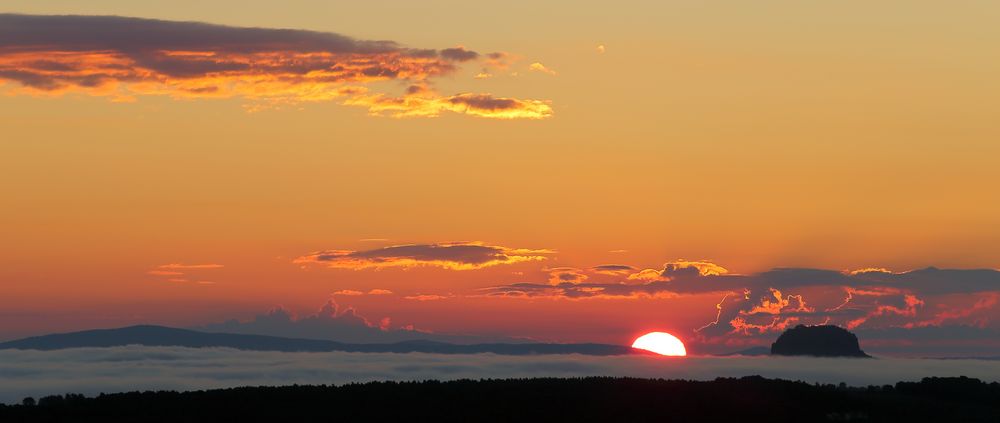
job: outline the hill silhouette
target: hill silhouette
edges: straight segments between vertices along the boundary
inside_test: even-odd
[[[492,353],[507,355],[557,354],[612,355],[637,354],[643,353],[628,346],[584,343],[575,344],[533,343],[506,344],[500,343],[463,345],[419,340],[380,344],[354,344],[323,340],[286,338],[260,335],[210,333],[152,325],[141,325],[114,329],[104,329],[38,336],[0,343],[0,349],[20,349],[51,350],[86,347],[110,347],[130,345],[159,346],[175,346],[196,348],[215,347],[225,347],[245,350],[295,352],[326,352],[333,351],[379,353],[407,353],[416,352],[446,354]]]
[[[826,325],[811,326],[799,325],[782,333],[772,345],[771,350],[771,355],[784,355],[788,356],[801,355],[828,357],[871,357],[860,349],[859,343],[856,335],[838,326]]]
[[[839,385],[817,385],[751,376],[737,379],[721,378],[711,381],[656,380],[627,378],[529,379],[404,382],[378,382],[333,386],[248,387],[179,393],[170,391],[103,394],[91,399],[78,394],[25,399],[20,406],[0,406],[0,422],[105,422],[334,421],[433,421],[437,422],[552,421],[655,421],[806,422],[821,421],[916,422],[933,421],[1000,422],[1000,385],[967,378],[926,378],[921,381],[855,388]]]

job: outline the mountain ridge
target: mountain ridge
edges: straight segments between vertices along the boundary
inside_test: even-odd
[[[640,353],[630,347],[617,345],[589,343],[569,344],[539,343],[510,344],[504,343],[455,344],[433,341],[403,341],[391,343],[356,344],[325,340],[280,337],[263,335],[212,333],[154,325],[135,325],[120,328],[100,329],[35,336],[0,343],[0,349],[47,350],[94,347],[111,347],[131,345],[156,346],[172,346],[196,348],[227,347],[241,350],[295,352],[326,352],[405,353],[417,352],[445,354],[460,354],[491,353],[505,355],[561,354],[605,355],[623,355]]]

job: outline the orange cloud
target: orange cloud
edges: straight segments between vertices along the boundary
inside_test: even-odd
[[[106,97],[116,101],[135,101],[136,96],[159,95],[175,98],[241,98],[249,101],[248,111],[308,102],[341,101],[345,104],[368,107],[371,115],[389,112],[395,117],[436,116],[445,111],[488,118],[511,119],[540,119],[553,115],[548,102],[495,97],[489,94],[440,95],[429,90],[418,96],[393,97],[368,93],[367,84],[391,80],[425,84],[431,79],[454,73],[460,63],[482,59],[478,53],[461,47],[433,50],[405,48],[392,42],[356,40],[336,34],[309,31],[230,27],[210,24],[102,16],[41,16],[0,14],[0,83],[13,82],[6,93],[16,95],[58,96],[72,93]],[[487,55],[486,64],[496,63],[507,56]]]
[[[918,306],[923,306],[925,303],[914,295],[906,294],[903,299],[905,306],[901,307],[890,305],[880,305],[865,315],[856,319],[847,322],[845,326],[849,329],[853,329],[863,324],[872,318],[889,314],[910,317],[916,316]]]
[[[371,115],[388,115],[396,118],[415,117],[436,117],[447,112],[499,119],[543,119],[552,116],[553,110],[547,102],[536,100],[521,100],[510,98],[499,98],[489,94],[459,94],[451,96],[441,96],[429,91],[417,91],[408,93],[401,97],[392,97],[384,94],[362,95],[355,96],[345,101],[345,104],[366,107]]]
[[[652,269],[644,269],[628,276],[628,280],[651,281],[664,281],[671,280],[679,276],[718,276],[728,273],[728,270],[723,267],[708,261],[690,261],[683,259],[665,263],[662,270]]]
[[[434,301],[446,299],[451,298],[450,296],[437,295],[431,294],[421,294],[417,295],[409,296],[402,297],[407,300],[422,301]]]
[[[426,266],[435,267],[451,270],[472,270],[499,265],[544,260],[553,252],[548,250],[519,249],[488,245],[477,242],[456,242],[448,243],[399,245],[361,251],[339,250],[329,250],[316,252],[294,259],[295,264],[317,264],[332,268],[359,270],[363,269],[406,268]]]
[[[611,276],[622,276],[627,275],[637,270],[633,267],[628,265],[607,264],[605,265],[600,265],[589,268],[593,272],[599,274]]]
[[[166,277],[165,281],[177,283],[186,283],[191,281],[188,277],[192,270],[196,273],[205,270],[223,269],[224,265],[218,264],[193,264],[171,263],[157,266],[153,269],[146,272],[146,274],[154,276]],[[194,283],[205,285],[215,284],[215,281],[199,280]]]
[[[529,65],[529,70],[531,71],[544,73],[555,76],[559,73],[553,70],[548,68],[543,64],[538,62],[534,62]]]
[[[786,308],[790,307],[793,299],[797,302],[798,306],[790,310],[793,312],[813,312],[814,310],[806,305],[805,301],[801,295],[791,295],[783,296],[781,291],[773,288],[769,289],[771,296],[762,298],[760,303],[756,305],[748,311],[740,314],[746,314],[750,315],[757,314],[770,314],[774,315],[781,314]]]
[[[916,328],[932,326],[939,326],[948,321],[969,317],[981,310],[985,310],[993,308],[1000,300],[1000,293],[996,292],[991,292],[982,295],[971,307],[948,310],[938,313],[932,319],[916,322],[911,322],[904,325],[905,328]]]

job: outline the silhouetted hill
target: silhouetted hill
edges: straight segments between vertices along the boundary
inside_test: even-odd
[[[856,335],[838,326],[827,325],[811,326],[799,325],[782,333],[772,345],[771,350],[771,355],[803,355],[829,357],[870,357],[861,350]]]
[[[0,406],[0,422],[177,422],[276,421],[280,422],[321,421],[365,422],[369,421],[498,422],[526,421],[641,422],[817,422],[842,421],[889,422],[1000,422],[1000,385],[967,378],[926,378],[921,381],[860,388],[830,385],[817,385],[751,376],[738,379],[722,378],[708,382],[619,378],[472,380],[409,382],[379,382],[333,386],[248,387],[190,392],[137,392],[101,395],[93,399],[78,395],[63,395],[24,400],[22,406]]]
[[[353,344],[322,340],[300,339],[255,335],[209,333],[159,326],[141,325],[114,329],[105,329],[39,336],[0,343],[0,349],[25,349],[50,350],[85,347],[107,347],[131,345],[160,346],[176,346],[197,348],[210,347],[225,347],[245,350],[299,352],[324,352],[328,351],[405,353],[416,352],[452,354],[491,353],[509,355],[551,354],[619,355],[641,353],[631,347],[605,344],[551,344],[541,343],[507,344],[502,343],[461,345],[429,341],[410,341],[382,344]]]

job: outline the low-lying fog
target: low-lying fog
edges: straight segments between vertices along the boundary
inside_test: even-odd
[[[337,384],[378,380],[416,380],[433,379],[616,376],[704,380],[751,375],[826,383],[845,382],[850,385],[889,384],[902,380],[917,380],[926,376],[969,376],[988,381],[1000,381],[1000,361],[978,360],[783,358],[775,357],[692,357],[547,355],[543,356],[501,356],[490,354],[466,355],[343,353],[297,353],[244,351],[222,348],[193,348],[128,346],[111,348],[86,348],[49,351],[0,350],[0,403],[15,403],[25,397],[67,393],[95,394],[139,390],[188,390],[255,385],[312,384]]]

